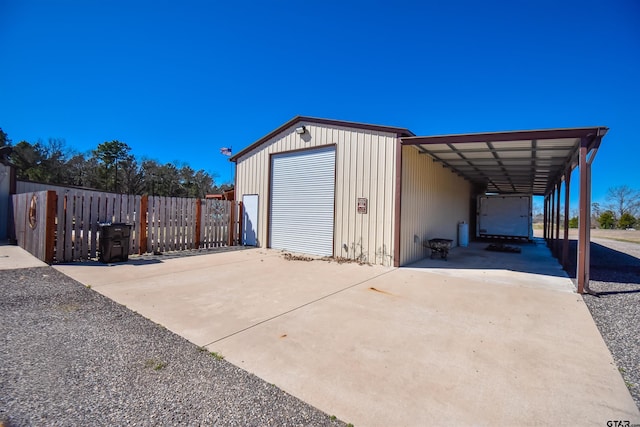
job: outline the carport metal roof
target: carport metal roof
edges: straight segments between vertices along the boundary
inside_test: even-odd
[[[401,145],[415,146],[421,153],[428,155],[476,185],[478,191],[501,194],[518,193],[545,196],[544,217],[544,235],[554,255],[559,257],[566,269],[568,261],[569,184],[572,170],[579,165],[579,211],[578,252],[576,271],[579,293],[589,292],[590,238],[591,166],[602,139],[609,129],[604,127],[535,130],[421,137],[401,137]],[[561,244],[560,235],[560,203],[561,184],[564,179],[564,235]]]
[[[586,128],[553,129],[467,134],[458,135],[402,137],[402,145],[414,145],[420,152],[428,155],[473,183],[490,193],[519,193],[537,195],[547,195],[566,172],[574,169],[579,163],[578,152],[582,143],[586,140],[588,152],[598,148],[602,137],[607,131],[607,127],[590,127]]]

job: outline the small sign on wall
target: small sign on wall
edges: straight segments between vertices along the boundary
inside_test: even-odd
[[[358,198],[357,201],[357,213],[362,214],[367,214],[367,198]]]

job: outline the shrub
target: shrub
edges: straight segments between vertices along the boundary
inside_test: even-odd
[[[616,221],[613,212],[609,210],[607,210],[600,215],[598,219],[599,225],[600,223],[600,228],[607,229],[612,229],[615,227]]]
[[[618,222],[618,227],[622,229],[632,228],[636,225],[637,220],[634,216],[629,213],[624,213],[620,218]]]

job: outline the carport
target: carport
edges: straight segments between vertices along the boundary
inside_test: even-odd
[[[573,169],[579,168],[579,235],[577,245],[577,274],[578,293],[589,292],[589,262],[591,183],[591,167],[603,137],[609,129],[605,127],[590,127],[584,128],[551,129],[419,137],[401,137],[401,145],[413,146],[422,154],[427,155],[475,185],[477,194],[489,193],[504,194],[524,194],[544,197],[544,237],[552,252],[566,269],[569,259],[569,222],[570,180]],[[564,217],[563,238],[560,238],[561,194],[564,190]]]

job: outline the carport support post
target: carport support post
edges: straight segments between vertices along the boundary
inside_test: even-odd
[[[568,267],[568,262],[569,246],[568,242],[569,236],[569,225],[570,217],[569,219],[570,211],[570,185],[571,171],[569,167],[565,173],[565,190],[564,223],[564,231],[562,251],[562,264],[566,271]]]
[[[560,232],[560,215],[561,185],[561,180],[556,185],[556,210],[557,208],[556,217],[555,234],[554,249],[554,253],[557,258],[559,258],[559,254]]]
[[[550,210],[549,239],[548,244],[553,254],[553,248],[554,226],[555,203],[555,185],[550,193]]]
[[[579,199],[579,231],[576,275],[578,284],[578,293],[583,294],[586,286],[588,290],[589,274],[589,268],[590,216],[589,201],[590,197],[589,172],[589,163],[587,162],[588,146],[586,138],[582,138],[579,153],[580,190]]]
[[[548,215],[549,203],[548,195],[544,195],[544,210],[543,217],[544,215],[543,222],[543,236],[545,240],[546,242],[548,238]]]

